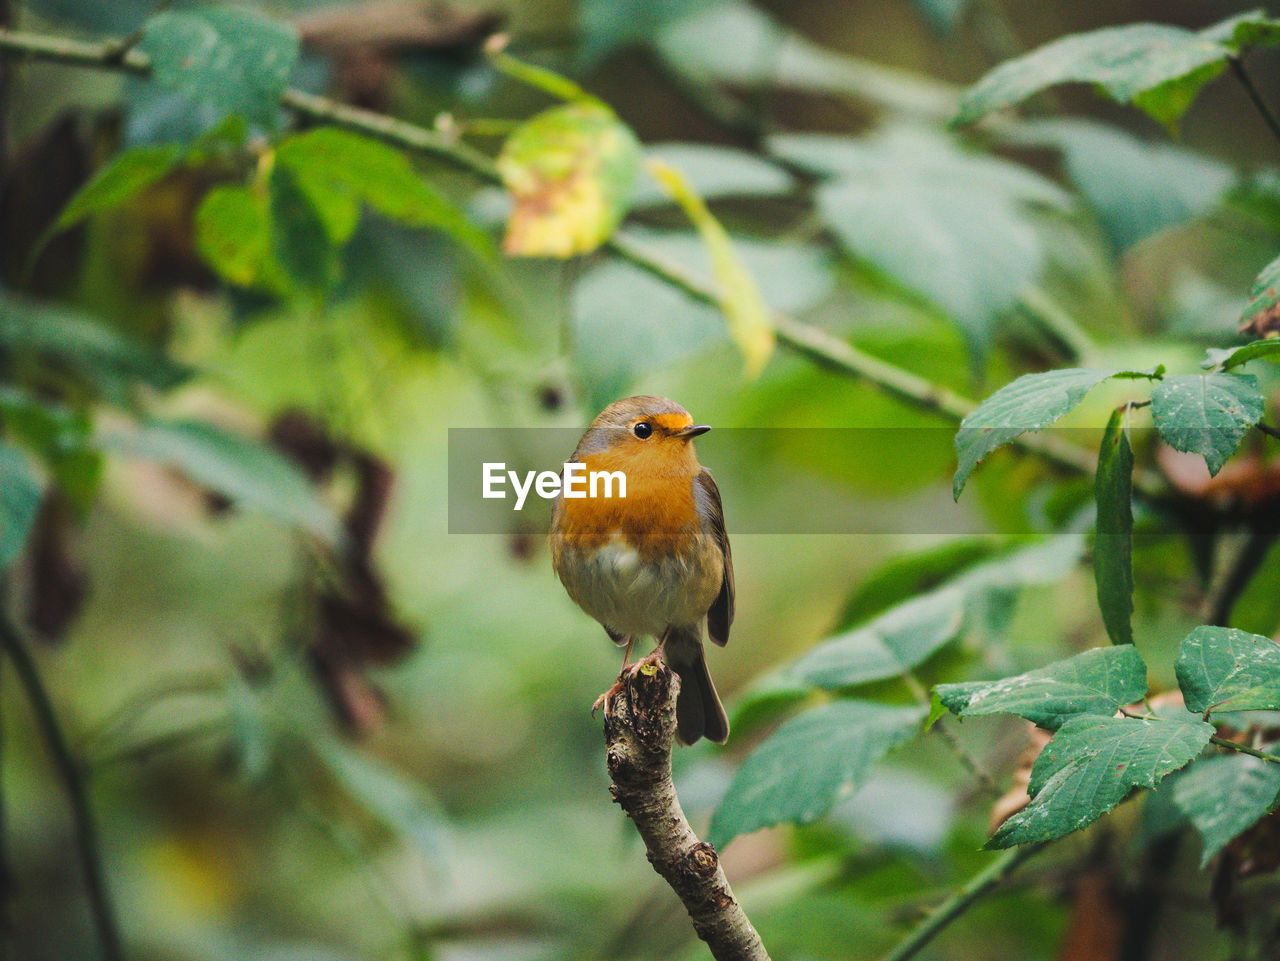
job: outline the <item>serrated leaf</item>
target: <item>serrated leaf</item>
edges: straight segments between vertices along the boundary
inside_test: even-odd
[[[1146,665],[1131,644],[1106,648],[1095,648],[1063,661],[1016,676],[988,682],[971,682],[937,685],[935,693],[940,702],[959,717],[1006,713],[1020,715],[1040,727],[1052,730],[1059,727],[1072,717],[1082,714],[1112,716],[1123,705],[1135,702],[1147,694]]]
[[[1175,720],[1077,716],[1065,721],[1033,766],[1029,788],[1031,804],[1007,820],[986,845],[999,848],[1055,839],[1086,827],[1124,800],[1133,789],[1154,787],[1162,778],[1186,765],[1200,753],[1214,733],[1213,726],[1197,719]]]
[[[0,574],[22,553],[39,511],[44,485],[42,480],[23,452],[0,440]]]
[[[1132,103],[1166,126],[1174,126],[1203,86],[1223,71],[1228,57],[1240,49],[1241,42],[1275,43],[1264,18],[1246,14],[1198,32],[1161,24],[1133,24],[1067,36],[1020,57],[1000,64],[964,94],[954,123],[968,123],[991,112],[1019,102],[1048,87],[1067,82],[1094,83],[1119,103]],[[1238,41],[1234,32],[1246,20],[1255,26],[1242,28]]]
[[[323,127],[286,138],[276,150],[276,162],[291,170],[302,193],[307,196],[320,218],[331,242],[339,247],[349,240],[358,222],[361,204],[365,204],[387,217],[407,225],[442,230],[476,254],[492,259],[494,250],[487,235],[465,218],[461,211],[420,176],[402,152],[370,138],[333,127]]]
[[[958,635],[964,624],[965,596],[963,592],[953,588],[944,589],[909,600],[890,609],[867,625],[826,640],[802,657],[791,669],[790,674],[800,680],[818,687],[837,689],[897,676],[927,660],[935,651]]]
[[[1040,273],[1044,247],[1028,212],[1030,205],[1070,208],[1071,198],[1052,183],[1009,162],[959,150],[943,135],[901,126],[858,140],[813,136],[780,137],[770,141],[771,150],[790,161],[838,178],[820,186],[815,195],[819,211],[849,255],[868,263],[947,313],[958,325],[977,355],[986,347],[995,318],[1015,307],[1022,291]]]
[[[1175,449],[1202,455],[1211,475],[1215,475],[1236,449],[1243,434],[1261,419],[1264,404],[1257,380],[1252,374],[1210,373],[1203,375],[1171,375],[1154,385],[1151,398],[1153,419],[1162,438]]]
[[[835,803],[862,782],[874,764],[892,748],[915,735],[928,712],[923,707],[897,707],[861,701],[838,701],[802,714],[784,723],[743,762],[713,817],[708,840],[719,850],[738,835],[783,822],[808,823],[827,813]]]
[[[524,122],[507,140],[497,160],[498,171],[516,203],[507,225],[504,248],[509,255],[566,257],[592,252],[610,236],[625,216],[642,154],[636,137],[607,106],[596,101],[584,101],[551,108]]]
[[[1115,371],[1067,368],[1024,375],[991,395],[963,420],[955,438],[958,466],[953,479],[953,495],[957,500],[973,469],[988,453],[1024,433],[1048,426],[1074,408],[1093,387],[1114,375]]]
[[[1207,369],[1216,368],[1224,372],[1229,371],[1253,360],[1261,358],[1275,359],[1280,356],[1280,339],[1263,339],[1234,348],[1223,349],[1209,348],[1206,352],[1206,359],[1201,366]]]
[[[207,423],[192,421],[178,421],[145,425],[134,434],[114,434],[104,438],[104,446],[135,456],[153,459],[177,469],[197,483],[222,494],[242,509],[258,511],[278,522],[304,530],[332,545],[340,545],[345,537],[338,517],[295,465],[270,448]]]
[[[728,324],[730,336],[743,355],[746,378],[757,377],[774,350],[776,339],[769,309],[753,277],[743,264],[723,227],[676,169],[657,161],[650,161],[649,170],[671,194],[694,225],[707,248],[716,282],[719,304]]]
[[[272,222],[267,195],[242,186],[220,185],[208,191],[196,214],[194,244],[203,260],[222,278],[233,285],[279,294],[287,291],[288,283],[274,254]]]
[[[1249,292],[1250,299],[1241,316],[1242,323],[1251,324],[1261,319],[1274,317],[1278,312],[1277,305],[1280,301],[1280,258],[1279,256],[1260,271]]]
[[[57,233],[68,229],[91,215],[116,208],[165,176],[179,164],[183,155],[176,145],[134,148],[118,154],[76,193],[67,204],[50,230],[45,240]]]
[[[178,90],[196,106],[210,111],[211,122],[220,122],[226,115],[236,114],[264,127],[274,128],[282,94],[291,75],[298,53],[298,39],[294,29],[253,9],[239,6],[220,6],[158,13],[147,21],[139,47],[150,56],[152,78],[156,83]]]
[[[1198,713],[1280,709],[1280,646],[1269,638],[1232,628],[1209,626],[1201,626],[1192,631],[1182,642],[1175,664],[1176,675],[1188,709]]]
[[[1111,415],[1102,440],[1095,477],[1096,519],[1094,547],[1094,570],[1098,602],[1108,634],[1114,644],[1133,644],[1131,620],[1133,609],[1132,536],[1132,484],[1133,456],[1124,424],[1125,409],[1117,409]]]
[[[1065,171],[1098,216],[1109,237],[1118,247],[1125,248],[1150,235],[1185,222],[1219,202],[1238,176],[1230,165],[1180,146],[1145,142],[1118,128],[1095,122],[1070,119],[1051,119],[1014,125],[1004,136],[1014,143],[1031,146],[1050,145],[1062,154]]]
[[[1280,800],[1280,765],[1239,753],[1203,758],[1182,773],[1174,786],[1173,801],[1195,827],[1203,839],[1202,868],[1227,844],[1275,808]]]
[[[20,356],[35,356],[46,362],[66,367],[106,392],[117,394],[134,382],[144,383],[161,390],[174,386],[190,375],[188,369],[155,350],[92,318],[65,307],[42,303],[0,291],[0,349]]]

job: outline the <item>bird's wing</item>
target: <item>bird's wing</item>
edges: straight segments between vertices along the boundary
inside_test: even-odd
[[[712,535],[723,556],[724,570],[720,592],[708,611],[708,633],[715,643],[722,646],[727,643],[730,627],[734,618],[735,588],[731,550],[724,522],[723,511],[719,490],[710,472],[703,468],[696,477],[695,490],[705,530]]]

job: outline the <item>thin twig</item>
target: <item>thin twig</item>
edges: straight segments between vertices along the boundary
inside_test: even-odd
[[[1274,438],[1280,439],[1280,430],[1260,420],[1255,426],[1263,433]]]
[[[1228,61],[1234,73],[1244,88],[1250,99],[1266,123],[1275,138],[1280,142],[1280,123],[1262,98],[1245,68],[1242,57],[1237,54],[1229,57]]]
[[[899,400],[936,413],[952,421],[962,420],[977,405],[934,382],[858,349],[831,334],[780,312],[772,317],[779,343],[825,367],[871,384]],[[345,104],[289,87],[282,95],[282,104],[301,117],[342,126],[430,156],[490,183],[501,182],[492,158],[444,134],[373,111]],[[132,49],[113,63],[114,48],[110,44],[90,43],[18,31],[0,30],[0,50],[83,67],[119,70],[143,76],[150,74],[150,61],[140,50]],[[720,298],[716,286],[665,260],[640,243],[619,234],[606,244],[604,249],[673,286],[699,302],[718,306]],[[1046,434],[1026,433],[1010,442],[1072,472],[1091,474],[1097,465],[1094,453]],[[1134,488],[1146,496],[1157,496],[1164,487],[1158,479],[1143,473],[1135,473]]]
[[[759,936],[731,890],[714,847],[696,836],[682,811],[671,776],[671,750],[676,727],[675,701],[680,679],[660,664],[654,671],[619,676],[624,685],[611,701],[605,724],[606,760],[612,781],[611,794],[634,823],[645,844],[651,864],[684,904],[698,937],[705,941],[716,961],[768,961],[768,955]]]
[[[1218,746],[1230,749],[1272,763],[1280,764],[1280,756],[1229,740],[1215,735],[1210,738],[1210,742]]]
[[[992,776],[978,760],[970,754],[953,731],[946,727],[943,718],[939,718],[932,726],[931,730],[937,733],[965,769],[975,778],[982,790],[995,798],[1000,798],[1005,793]],[[916,702],[927,710],[931,707],[930,695],[913,671],[907,670],[901,676]]]
[[[124,961],[125,954],[105,880],[95,822],[86,789],[83,773],[78,760],[73,756],[48,693],[24,642],[6,612],[0,611],[0,646],[13,665],[18,680],[30,705],[37,725],[45,740],[49,754],[67,795],[75,828],[76,849],[84,876],[87,896],[104,961]]]
[[[967,911],[970,907],[1002,882],[1023,863],[1046,846],[1048,841],[1010,849],[972,878],[951,897],[932,911],[917,927],[892,950],[882,957],[881,961],[905,961],[913,957],[947,926]]]
[[[1244,535],[1244,542],[1236,552],[1206,597],[1204,605],[1204,623],[1227,628],[1235,605],[1261,567],[1279,533],[1268,524],[1254,529]]]

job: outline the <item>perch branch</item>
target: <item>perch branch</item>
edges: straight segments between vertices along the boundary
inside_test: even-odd
[[[634,823],[645,844],[649,860],[657,873],[668,883],[685,906],[698,936],[707,944],[716,961],[768,961],[768,955],[759,936],[731,890],[714,848],[696,837],[681,809],[671,776],[671,749],[676,726],[675,700],[679,685],[678,676],[659,665],[655,670],[624,677],[622,690],[613,698],[605,724],[606,758],[612,782],[611,794]]]
[[[837,373],[870,383],[896,399],[955,421],[962,420],[976,406],[970,401],[929,380],[865,352],[825,331],[780,312],[772,316],[778,340],[782,345]],[[489,156],[441,132],[290,87],[282,95],[283,105],[302,118],[341,126],[432,157],[490,183],[501,183],[495,164]],[[82,67],[113,70],[147,77],[152,69],[147,55],[133,47],[121,54],[119,44],[87,42],[27,32],[0,29],[0,52]],[[716,286],[621,234],[607,242],[604,249],[673,286],[695,300],[715,306],[721,301]],[[1069,471],[1091,475],[1097,465],[1094,453],[1046,434],[1029,433],[1013,439],[1011,443]],[[1157,496],[1164,485],[1144,473],[1134,473],[1134,487],[1147,496]]]
[[[80,764],[73,755],[63,732],[54,707],[33,660],[17,630],[4,612],[0,612],[0,647],[12,663],[16,677],[30,705],[37,724],[46,742],[50,757],[66,793],[75,827],[76,850],[83,871],[88,902],[105,961],[123,961],[125,954],[107,887],[100,854],[96,828]]]

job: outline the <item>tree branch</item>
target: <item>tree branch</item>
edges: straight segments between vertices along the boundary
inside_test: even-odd
[[[697,838],[684,816],[671,777],[671,749],[676,726],[675,700],[679,685],[679,677],[659,664],[651,674],[644,670],[629,676],[621,676],[622,689],[611,701],[605,724],[606,760],[612,780],[611,795],[633,821],[645,844],[649,861],[685,905],[697,935],[706,942],[716,961],[768,961],[769,957],[755,929],[734,896],[713,847]]]
[[[955,421],[962,420],[977,405],[936,383],[858,349],[823,330],[777,312],[772,317],[779,343],[831,370],[870,383],[899,400]],[[282,104],[303,118],[338,125],[432,157],[490,183],[501,182],[492,158],[440,132],[290,87],[282,95]],[[0,30],[0,51],[83,67],[114,70],[145,76],[151,72],[147,55],[131,47],[121,56],[118,44],[86,42],[19,31]],[[677,288],[696,301],[718,306],[720,298],[715,285],[666,260],[632,239],[619,235],[606,243],[605,250]],[[1027,433],[1010,442],[1074,473],[1092,474],[1097,464],[1093,452],[1043,433]],[[1147,496],[1157,496],[1164,485],[1146,473],[1134,473],[1134,488]]]
[[[880,961],[905,961],[913,957],[954,920],[963,914],[976,902],[1001,883],[1023,863],[1046,846],[1048,841],[1009,849],[970,880],[952,896],[928,915],[925,920]]]
[[[6,612],[0,610],[0,647],[13,665],[15,674],[31,707],[36,723],[44,738],[52,761],[68,798],[74,823],[77,854],[84,874],[87,898],[105,961],[124,961],[124,950],[107,888],[99,851],[96,827],[85,786],[82,769],[71,751],[34,661]]]
[[[1233,72],[1244,88],[1251,101],[1276,139],[1280,142],[1280,123],[1262,98],[1244,66],[1242,57],[1238,53],[1227,58]]]

